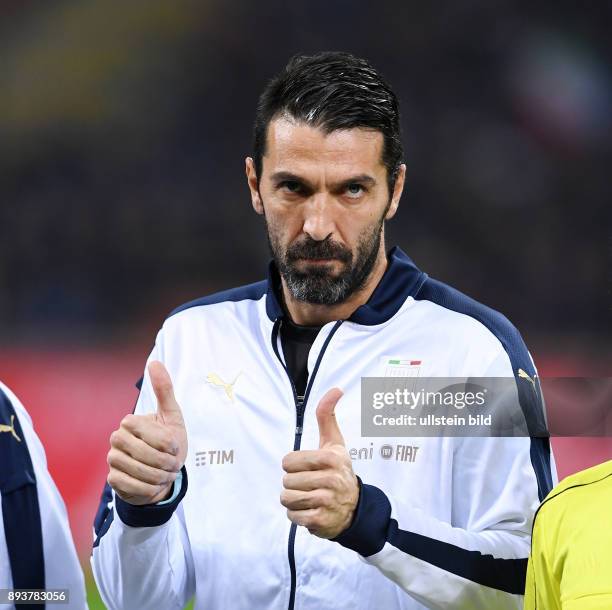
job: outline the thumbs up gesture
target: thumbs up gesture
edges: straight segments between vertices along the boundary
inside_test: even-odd
[[[122,499],[131,504],[138,505],[151,504],[164,500],[170,493],[177,475],[185,461],[187,453],[187,434],[181,410],[175,398],[171,379],[162,362],[153,361],[148,368],[153,389],[157,399],[157,410],[155,414],[138,415],[128,414],[121,422],[120,427],[111,434],[110,441],[111,448],[107,458],[109,469],[108,482]]]
[[[336,420],[334,412],[337,403],[343,395],[341,390],[334,388],[325,393],[316,410],[320,438],[318,450],[305,450],[291,452],[284,457],[282,466],[286,473],[283,477],[283,489],[280,500],[282,505],[287,508],[287,515],[292,522],[305,527],[313,534],[323,538],[334,538],[350,526],[359,496],[359,488],[357,479],[352,469],[351,459],[346,449],[343,437]]]

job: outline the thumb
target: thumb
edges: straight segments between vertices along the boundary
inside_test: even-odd
[[[338,425],[334,411],[337,403],[344,394],[339,388],[331,388],[323,397],[317,406],[316,413],[318,423],[320,439],[319,447],[322,448],[326,445],[331,444],[336,444],[345,445],[344,439]]]
[[[181,409],[174,396],[173,385],[169,373],[163,364],[158,361],[154,361],[149,364],[148,369],[153,389],[157,399],[157,414],[163,423],[171,425],[172,424],[184,425]]]

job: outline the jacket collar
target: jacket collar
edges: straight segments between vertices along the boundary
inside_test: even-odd
[[[375,325],[384,323],[394,316],[409,296],[415,296],[427,278],[426,274],[417,268],[414,263],[399,247],[395,246],[388,253],[388,266],[382,278],[367,302],[356,310],[348,320],[362,325]],[[274,262],[270,262],[269,267],[266,301],[266,312],[272,322],[286,315],[282,306],[282,298],[280,294],[280,278]]]

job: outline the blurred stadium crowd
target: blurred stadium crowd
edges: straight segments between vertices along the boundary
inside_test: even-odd
[[[399,243],[424,270],[506,313],[528,335],[589,335],[592,340],[610,336],[610,190],[612,82],[610,71],[609,3],[597,3],[582,11],[570,2],[475,1],[450,3],[443,10],[434,4],[390,2],[266,2],[262,4],[197,0],[124,2],[101,0],[45,3],[13,0],[0,5],[0,319],[3,343],[88,342],[110,337],[125,338],[149,319],[148,334],[166,312],[185,299],[262,277],[268,249],[260,220],[252,213],[243,174],[243,158],[250,152],[252,119],[261,85],[295,53],[335,48],[349,50],[372,60],[397,90],[402,104],[408,182],[399,214],[388,228],[391,243]]]

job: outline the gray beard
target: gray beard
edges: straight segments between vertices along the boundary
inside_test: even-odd
[[[297,301],[322,305],[335,305],[346,301],[349,297],[363,288],[375,265],[381,242],[383,219],[374,230],[360,237],[355,258],[347,249],[340,252],[327,242],[315,242],[311,240],[303,246],[313,253],[312,258],[322,258],[335,255],[346,263],[346,269],[336,277],[331,276],[327,269],[315,269],[307,273],[301,272],[296,268],[294,259],[288,251],[281,252],[277,241],[268,229],[268,239],[271,252],[277,267],[291,294]]]

